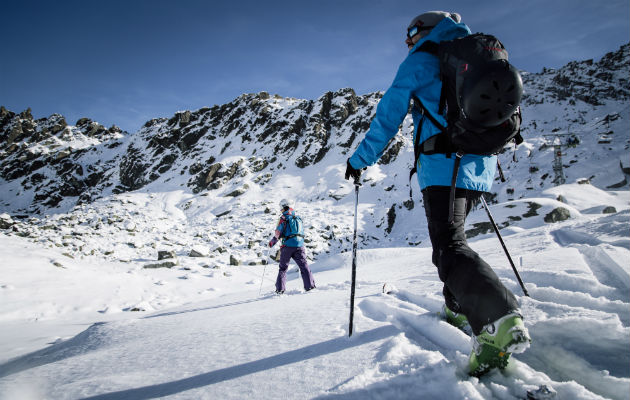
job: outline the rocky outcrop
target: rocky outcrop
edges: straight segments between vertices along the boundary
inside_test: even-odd
[[[350,87],[326,93],[314,100],[285,98],[265,92],[244,94],[226,104],[176,112],[172,117],[152,119],[132,135],[115,126],[108,128],[88,118],[82,118],[70,126],[62,115],[54,114],[46,118],[34,119],[30,108],[18,114],[0,106],[0,178],[10,186],[10,196],[21,196],[23,207],[12,211],[31,213],[43,212],[52,207],[72,207],[109,194],[138,190],[155,183],[189,190],[196,194],[212,190],[225,190],[224,196],[241,197],[254,184],[261,186],[270,181],[277,172],[286,169],[299,170],[319,165],[331,156],[336,160],[343,159],[352,151],[368,129],[382,94],[357,95]],[[523,73],[525,89],[524,106],[560,101],[568,106],[581,102],[591,108],[612,100],[627,101],[630,97],[628,82],[629,46],[625,45],[619,51],[607,54],[598,63],[591,60],[570,63],[557,70],[545,70],[537,74]],[[379,161],[381,168],[399,164],[406,168],[410,160],[399,160],[403,151],[410,146],[410,126],[407,120],[402,126],[401,134],[395,136]],[[601,134],[616,137],[608,127],[624,118],[613,112],[601,121]],[[522,132],[540,131],[539,122],[534,114]],[[606,183],[612,188],[626,187],[628,179]],[[541,166],[529,166],[537,171]]]
[[[523,83],[527,89],[524,94],[523,103],[527,105],[538,104],[544,101],[547,95],[547,102],[551,99],[561,101],[566,100],[574,106],[578,100],[594,106],[602,105],[607,100],[626,100],[630,98],[630,88],[627,67],[623,65],[630,57],[630,45],[626,44],[617,51],[608,53],[598,63],[592,60],[574,61],[559,69],[543,69],[541,73],[531,74],[523,74]]]
[[[570,211],[563,207],[558,207],[556,208],[555,208],[549,213],[544,217],[544,221],[548,223],[552,223],[564,221],[570,218],[572,216],[571,215]]]
[[[2,108],[0,114],[0,177],[10,182],[20,179],[23,189],[33,191],[33,201],[26,211],[35,212],[60,205],[64,198],[77,204],[97,198],[105,192],[121,193],[140,189],[153,182],[169,180],[168,176],[184,176],[186,185],[194,193],[222,188],[227,182],[260,172],[272,165],[276,170],[292,166],[303,168],[320,163],[332,149],[347,151],[369,126],[378,94],[359,96],[350,88],[328,93],[315,100],[286,99],[263,92],[243,95],[228,104],[191,111],[177,112],[173,117],[149,120],[135,135],[129,135],[115,126],[108,129],[93,120],[83,117],[70,127],[60,114],[34,121],[30,110],[17,114]],[[247,190],[247,184],[227,192],[227,196],[239,196]],[[256,178],[256,183],[263,184],[273,175],[266,173]],[[246,156],[218,162],[230,154],[238,154]],[[260,155],[255,153],[262,148],[273,150]],[[386,159],[391,159],[391,149]]]
[[[107,179],[111,174],[111,169],[117,164],[115,159],[102,160],[97,156],[104,149],[111,150],[120,145],[126,134],[114,125],[108,129],[101,125],[86,118],[80,119],[75,126],[68,125],[63,116],[56,114],[40,119],[34,119],[30,109],[18,114],[11,112],[2,107],[0,111],[0,177],[7,181],[19,181],[24,192],[30,192],[33,200],[29,211],[35,212],[56,206],[67,198],[74,198],[75,203],[90,201],[105,188],[114,182]]]

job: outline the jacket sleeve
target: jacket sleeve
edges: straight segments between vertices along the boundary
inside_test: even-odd
[[[350,163],[354,169],[360,169],[373,164],[381,157],[389,142],[396,134],[408,111],[411,98],[413,93],[422,89],[422,81],[435,78],[427,76],[422,60],[428,54],[415,52],[410,54],[400,66],[393,82],[380,101],[368,132],[350,159]]]

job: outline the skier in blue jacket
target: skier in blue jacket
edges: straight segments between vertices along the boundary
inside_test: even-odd
[[[290,260],[293,259],[300,270],[303,282],[304,290],[308,292],[316,287],[312,273],[308,265],[304,243],[303,231],[291,233],[288,219],[296,216],[295,212],[289,205],[288,200],[282,199],[279,204],[281,208],[282,214],[275,230],[274,235],[267,245],[271,248],[280,240],[282,240],[282,244],[280,253],[279,270],[276,282],[276,293],[281,294],[285,292],[286,286],[286,274]]]
[[[521,352],[528,348],[531,339],[523,323],[516,298],[501,282],[489,265],[468,246],[464,230],[466,216],[480,196],[491,189],[496,167],[496,156],[464,155],[457,175],[453,221],[449,221],[449,197],[455,157],[448,154],[421,154],[416,165],[419,184],[422,191],[429,233],[433,248],[432,260],[443,283],[444,306],[443,311],[447,321],[463,329],[472,329],[473,345],[469,363],[469,374],[480,375],[495,367],[505,368],[510,354]],[[416,96],[437,121],[446,127],[446,120],[438,113],[441,89],[439,61],[436,56],[418,49],[425,41],[439,42],[464,37],[471,33],[458,14],[432,10],[414,18],[408,28],[406,43],[410,51],[400,66],[393,82],[380,101],[368,132],[348,161],[345,177],[358,181],[362,169],[375,163],[381,157],[389,142],[396,134],[407,113],[411,99]],[[419,144],[442,132],[413,106],[414,141],[419,134]]]

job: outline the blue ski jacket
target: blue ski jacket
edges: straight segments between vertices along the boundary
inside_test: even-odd
[[[360,169],[373,164],[381,157],[389,142],[396,134],[408,111],[411,98],[415,95],[440,123],[446,126],[446,120],[438,112],[442,84],[439,75],[439,62],[437,57],[424,51],[417,51],[425,41],[440,42],[470,35],[471,31],[465,24],[455,22],[449,18],[445,18],[414,46],[400,66],[392,84],[380,101],[368,132],[349,160],[353,168]],[[496,170],[496,156],[482,156],[467,154],[462,158],[456,184],[457,187],[481,191],[490,191]],[[417,167],[417,177],[421,189],[431,186],[451,186],[455,156],[448,157],[444,154],[436,154],[430,155],[420,154]],[[420,143],[441,132],[413,106],[412,113],[414,125],[414,144],[416,135],[420,135]]]
[[[274,236],[275,239],[283,239],[283,246],[292,247],[300,247],[304,246],[304,239],[303,232],[299,232],[300,235],[289,238],[286,237],[289,235],[288,223],[287,219],[291,216],[296,216],[295,211],[291,207],[288,211],[283,211],[275,231]],[[272,242],[275,244],[276,241]]]

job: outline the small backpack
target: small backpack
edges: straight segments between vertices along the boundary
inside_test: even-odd
[[[438,112],[446,117],[447,125],[443,126],[424,106],[419,98],[414,96],[414,106],[442,132],[419,144],[420,128],[414,144],[415,163],[410,173],[410,179],[416,171],[419,155],[442,153],[450,157],[454,153],[456,157],[451,186],[451,205],[448,221],[452,221],[452,212],[455,188],[460,161],[464,154],[489,155],[498,153],[508,142],[515,140],[517,144],[521,143],[520,126],[522,119],[519,106],[523,92],[522,79],[516,68],[508,62],[508,54],[504,46],[495,36],[478,33],[464,37],[438,43],[427,41],[418,49],[434,55],[438,58],[440,65],[440,77],[442,85]],[[499,164],[499,170],[503,180],[502,172]]]
[[[283,237],[285,241],[294,237],[304,237],[304,233],[303,224],[301,217],[297,215],[288,214],[284,217],[286,217],[286,225],[283,231]]]

